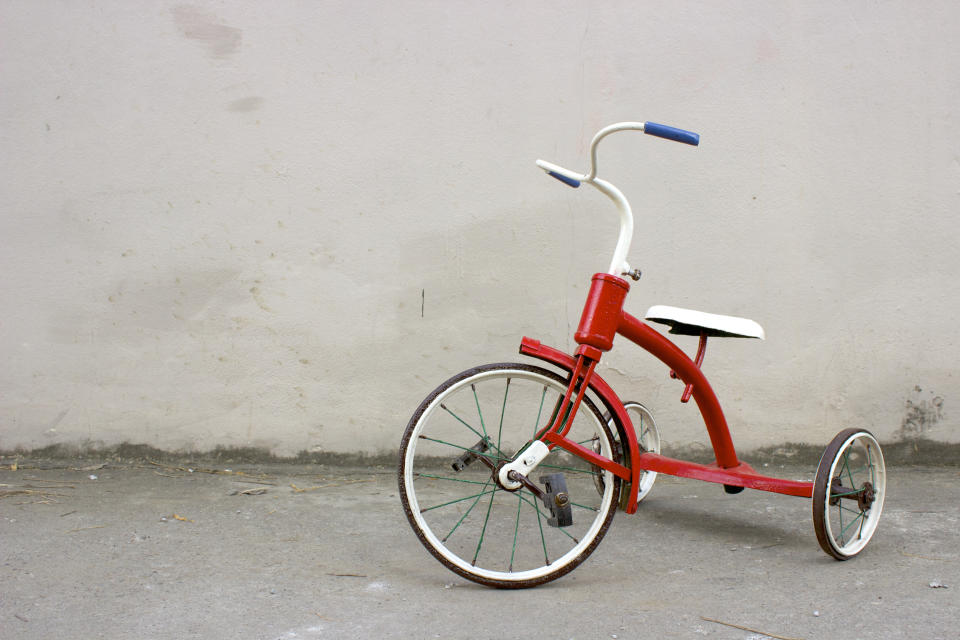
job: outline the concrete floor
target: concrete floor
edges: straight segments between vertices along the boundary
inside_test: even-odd
[[[21,461],[18,469],[0,469],[0,638],[474,638],[899,638],[960,638],[960,469],[892,468],[881,527],[866,551],[850,562],[834,562],[819,549],[811,524],[810,501],[752,491],[728,497],[718,486],[662,476],[636,516],[619,513],[595,555],[568,576],[536,589],[509,593],[474,585],[450,573],[421,547],[401,512],[393,469],[280,466],[206,469],[149,464],[65,467]],[[810,480],[813,468],[765,469],[781,477]]]

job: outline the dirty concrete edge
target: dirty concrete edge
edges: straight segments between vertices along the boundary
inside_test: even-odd
[[[352,467],[395,467],[397,463],[397,452],[385,452],[377,454],[303,451],[293,456],[278,456],[268,449],[253,447],[219,447],[205,451],[178,450],[174,451],[155,448],[149,445],[126,442],[108,447],[100,443],[53,444],[44,448],[0,450],[0,465],[17,460],[84,461],[111,461],[121,463],[152,462],[162,463],[227,464],[314,465]],[[920,438],[881,444],[888,466],[960,466],[960,443],[946,443]],[[825,447],[807,444],[788,443],[739,453],[739,458],[752,465],[791,465],[816,467]],[[681,459],[704,463],[713,462],[712,451],[703,444],[666,450],[663,454]]]

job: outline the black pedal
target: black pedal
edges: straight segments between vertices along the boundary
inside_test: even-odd
[[[568,493],[565,477],[561,472],[540,476],[540,481],[544,486],[543,502],[551,514],[548,520],[548,525],[555,527],[565,527],[573,524],[572,507]]]
[[[460,472],[467,466],[477,459],[478,455],[484,453],[489,449],[489,445],[487,439],[483,438],[468,450],[464,451],[461,455],[450,464],[455,472]]]
[[[738,486],[723,484],[724,490],[727,494],[738,494],[744,490],[744,486]]]

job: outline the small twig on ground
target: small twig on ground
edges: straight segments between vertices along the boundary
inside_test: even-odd
[[[350,480],[344,481],[337,483],[330,483],[312,487],[300,488],[291,483],[290,485],[296,493],[300,493],[320,489],[366,482],[371,482],[375,481],[375,478],[364,478],[366,479]]]
[[[234,476],[253,477],[263,479],[269,478],[269,474],[249,474],[243,471],[234,471],[230,469],[213,469],[198,467],[189,468],[180,466],[172,466],[159,463],[148,459],[147,462],[152,465],[160,467],[167,470],[184,472],[185,473],[202,473],[216,475],[225,475]]]
[[[956,562],[956,559],[945,558],[913,554],[904,551],[900,551],[901,555],[908,557],[921,559],[933,561],[938,562]]]
[[[97,526],[85,527],[79,528],[66,531],[65,533],[72,533],[84,531],[98,529],[105,528],[109,525],[95,525]]]
[[[338,577],[348,577],[363,578],[367,578],[368,576],[363,574],[343,573],[328,573],[327,575]]]
[[[77,513],[77,510],[73,510],[73,511],[68,512],[60,515],[60,517],[64,517]]]
[[[14,614],[14,617],[24,622],[29,622],[29,619],[19,614]]]
[[[32,489],[75,489],[77,486],[70,484],[63,484],[41,485],[26,484],[22,487]]]
[[[702,620],[746,631],[763,635],[778,640],[799,640],[801,639],[777,635],[752,628],[723,621],[702,616],[700,616]]]
[[[185,476],[183,475],[177,475],[161,473],[157,471],[153,471],[154,474],[164,477],[173,478],[182,478]]]
[[[265,488],[252,488],[241,491],[239,490],[230,491],[230,495],[261,495],[266,493],[269,490]]]
[[[79,468],[71,468],[71,470],[83,471],[86,472],[98,470],[103,468],[107,466],[107,463],[102,463]]]
[[[45,499],[48,499],[53,496],[63,497],[65,494],[52,493],[47,491],[30,489],[13,489],[9,490],[0,490],[0,498],[8,497],[18,495],[38,495]]]

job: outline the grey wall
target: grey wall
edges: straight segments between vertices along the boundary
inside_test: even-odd
[[[843,426],[868,426],[886,441],[918,436],[958,442],[955,319],[960,311],[956,217],[959,198],[960,6],[953,2],[794,2],[688,3],[586,2],[5,2],[0,5],[0,270],[0,449],[135,442],[171,450],[253,445],[283,455],[306,451],[381,453],[395,449],[407,419],[423,396],[452,373],[482,362],[513,359],[522,334],[569,349],[590,274],[606,269],[616,232],[615,214],[600,194],[569,190],[535,169],[537,156],[580,169],[593,132],[620,119],[654,120],[700,131],[703,145],[696,149],[634,134],[619,134],[601,147],[602,173],[632,197],[638,227],[630,261],[645,272],[626,305],[636,316],[655,303],[751,317],[766,327],[768,341],[713,340],[705,361],[741,449],[794,441],[823,444]],[[643,400],[656,412],[667,445],[707,443],[694,406],[679,406],[680,386],[651,358],[620,343],[600,369],[625,397]]]

